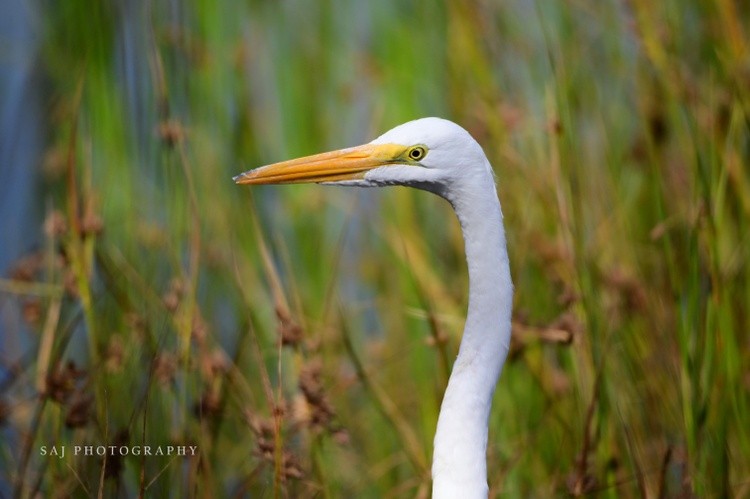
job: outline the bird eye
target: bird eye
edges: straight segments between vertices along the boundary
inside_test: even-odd
[[[426,148],[422,146],[415,146],[408,151],[408,158],[414,161],[418,161],[424,158],[427,152]]]

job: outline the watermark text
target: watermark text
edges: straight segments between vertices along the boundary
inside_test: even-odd
[[[147,445],[75,445],[71,447],[63,445],[55,446],[45,446],[39,446],[39,455],[47,457],[56,457],[61,459],[71,452],[75,456],[91,457],[116,456],[176,456],[180,457],[195,456],[198,452],[198,446],[186,445],[159,445],[155,446]]]

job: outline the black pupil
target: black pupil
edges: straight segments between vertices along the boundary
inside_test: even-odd
[[[419,159],[421,156],[421,151],[418,149],[413,149],[411,153],[411,157],[414,159]]]

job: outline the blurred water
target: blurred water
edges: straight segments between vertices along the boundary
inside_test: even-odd
[[[39,20],[34,2],[22,0],[5,0],[0,18],[0,277],[6,277],[14,261],[38,244],[40,232],[29,227],[40,227],[43,203],[39,203],[39,166],[42,156],[44,137],[44,128],[42,106],[42,80],[37,57]],[[21,316],[21,301],[17,296],[0,293],[0,382],[6,379],[8,365],[20,357],[22,349],[28,346],[23,340],[26,332]],[[0,478],[0,496],[10,496],[10,484]],[[3,440],[13,443],[20,436],[13,432],[3,431]]]
[[[39,243],[40,230],[29,230],[41,224],[43,202],[39,202],[39,167],[43,153],[44,133],[42,93],[42,79],[38,61],[38,40],[39,18],[35,2],[23,0],[4,0],[3,5],[3,14],[0,18],[0,275],[6,276],[12,263]],[[22,325],[18,300],[8,295],[0,295],[0,365],[4,365],[19,352],[21,345],[20,336]]]

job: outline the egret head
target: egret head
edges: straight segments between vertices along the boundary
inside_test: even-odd
[[[241,174],[233,179],[238,184],[317,183],[366,187],[376,187],[390,185],[403,185],[415,187],[445,195],[450,188],[473,180],[485,180],[492,177],[491,168],[480,146],[467,131],[450,121],[438,118],[423,118],[395,127],[368,144],[267,165]]]

